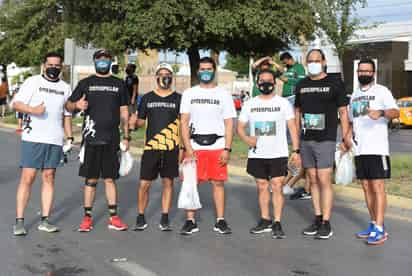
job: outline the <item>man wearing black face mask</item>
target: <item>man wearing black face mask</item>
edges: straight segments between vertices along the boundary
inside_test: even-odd
[[[286,136],[286,128],[288,128],[291,134],[293,151],[291,159],[300,168],[299,141],[295,120],[294,112],[292,107],[287,100],[274,94],[275,84],[275,76],[273,72],[269,70],[264,70],[259,73],[257,86],[261,94],[247,102],[245,104],[240,115],[237,128],[239,136],[249,147],[247,172],[255,178],[258,190],[259,204],[261,212],[261,216],[257,225],[250,230],[251,234],[258,234],[266,232],[272,232],[273,238],[281,239],[285,237],[281,224],[281,218],[284,200],[282,188],[287,171],[288,159],[288,146]],[[272,202],[274,210],[274,220],[270,215],[270,199],[269,184],[272,188]],[[246,129],[249,123],[250,135],[246,134]]]
[[[41,191],[42,210],[41,211],[41,222],[38,227],[39,230],[51,233],[60,230],[49,222],[48,219],[52,206],[54,190],[54,181],[56,168],[61,166],[63,157],[63,148],[64,132],[68,138],[72,140],[71,119],[71,114],[65,110],[64,105],[72,92],[68,84],[59,79],[63,59],[60,54],[51,52],[46,55],[44,59],[43,70],[44,74],[31,77],[26,80],[23,84],[13,100],[12,106],[17,111],[25,114],[24,129],[22,133],[21,156],[20,168],[22,168],[22,172],[19,186],[17,190],[17,210],[16,223],[14,227],[14,235],[19,236],[27,233],[24,227],[24,211],[27,205],[29,199],[31,187],[35,179],[38,170],[41,170],[43,181]]]
[[[94,52],[93,59],[95,66],[96,74],[82,80],[78,84],[69,100],[66,104],[66,108],[71,111],[78,110],[84,111],[83,136],[81,164],[78,175],[85,178],[84,197],[84,216],[78,230],[80,232],[89,232],[93,228],[92,211],[96,191],[96,187],[99,178],[104,179],[109,212],[108,228],[113,230],[122,231],[126,230],[129,226],[122,222],[117,213],[117,192],[115,180],[119,177],[119,160],[118,155],[120,141],[127,150],[129,145],[128,121],[129,117],[128,109],[129,101],[129,96],[123,81],[111,75],[111,69],[112,55],[105,49],[101,49]],[[119,126],[121,124],[123,128],[123,138],[120,137]]]
[[[364,191],[365,199],[370,216],[370,220],[369,227],[365,230],[358,232],[356,236],[361,239],[366,239],[367,244],[375,245],[384,243],[387,238],[387,234],[384,228],[384,216],[386,205],[386,195],[384,185],[384,180],[390,178],[391,173],[390,166],[388,134],[387,124],[391,120],[399,117],[399,109],[390,91],[385,87],[375,83],[374,77],[375,73],[375,64],[373,60],[367,59],[363,59],[359,61],[357,73],[360,86],[351,96],[350,107],[350,117],[353,123],[351,130],[345,138],[350,142],[352,137],[354,142],[352,145],[355,152],[356,177],[361,181]]]
[[[143,96],[139,109],[138,116],[138,127],[142,127],[146,125],[146,138],[143,155],[141,161],[140,178],[140,182],[138,194],[138,215],[136,221],[135,231],[142,231],[147,227],[144,212],[148,204],[149,198],[149,191],[152,181],[156,179],[159,175],[162,179],[163,190],[162,195],[162,212],[159,227],[161,231],[171,231],[168,214],[172,203],[173,187],[173,179],[178,176],[179,152],[179,146],[180,142],[179,133],[179,112],[181,99],[181,95],[172,90],[173,69],[168,63],[161,63],[156,69],[156,76],[157,88]]]

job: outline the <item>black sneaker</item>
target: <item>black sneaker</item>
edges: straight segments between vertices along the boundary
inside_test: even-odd
[[[219,219],[214,226],[213,230],[221,234],[231,234],[232,232],[231,228],[229,227],[227,223],[224,219]]]
[[[161,231],[172,231],[172,229],[169,222],[168,216],[162,216],[160,222],[159,227]]]
[[[272,226],[272,237],[276,239],[282,239],[286,238],[286,236],[283,230],[280,222],[275,222]]]
[[[136,219],[136,224],[133,230],[136,231],[142,231],[146,229],[148,225],[145,220],[145,219],[144,215],[138,215]]]
[[[333,232],[331,228],[330,222],[328,221],[324,221],[320,226],[318,230],[318,232],[315,238],[317,239],[321,239],[326,240],[333,236]]]
[[[186,220],[186,221],[182,228],[180,232],[183,235],[190,235],[194,233],[199,232],[199,229],[196,223],[191,220]]]
[[[250,233],[253,234],[260,234],[266,232],[270,232],[272,229],[272,221],[261,218],[257,225],[254,227],[250,229]]]
[[[318,232],[320,226],[322,222],[321,218],[320,217],[316,217],[314,223],[307,227],[303,230],[303,235],[310,236],[315,236]]]

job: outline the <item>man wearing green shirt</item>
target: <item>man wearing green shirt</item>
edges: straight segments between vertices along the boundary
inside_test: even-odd
[[[260,71],[265,70],[270,70],[274,71],[275,77],[279,77],[280,76],[279,69],[279,65],[278,65],[273,61],[272,57],[267,56],[262,58],[261,58],[255,62],[252,66],[252,71],[254,80],[253,82],[252,97],[254,97],[260,95],[260,90],[257,88],[256,83],[256,76],[258,76]],[[274,70],[273,67],[276,67],[277,70]]]
[[[295,62],[293,58],[290,53],[286,52],[280,56],[281,63],[282,62],[285,67],[284,72],[280,78],[284,83],[283,88],[282,97],[289,97],[294,95],[294,91],[295,87],[299,81],[305,78],[306,76],[304,67],[299,63]]]

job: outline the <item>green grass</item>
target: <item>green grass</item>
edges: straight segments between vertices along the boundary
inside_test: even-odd
[[[17,126],[18,121],[16,117],[16,115],[13,111],[13,113],[6,114],[6,115],[2,120],[3,123],[10,124],[16,124]]]

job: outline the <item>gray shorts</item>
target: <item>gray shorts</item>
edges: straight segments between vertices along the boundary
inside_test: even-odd
[[[63,154],[62,146],[40,143],[22,141],[21,146],[21,156],[20,167],[23,168],[46,169],[54,169],[58,167],[62,166]]]
[[[319,142],[315,141],[301,141],[301,154],[302,164],[303,168],[307,169],[312,168],[322,169],[329,168],[333,168],[334,162],[334,157],[336,149],[336,142],[332,141],[323,141]]]

